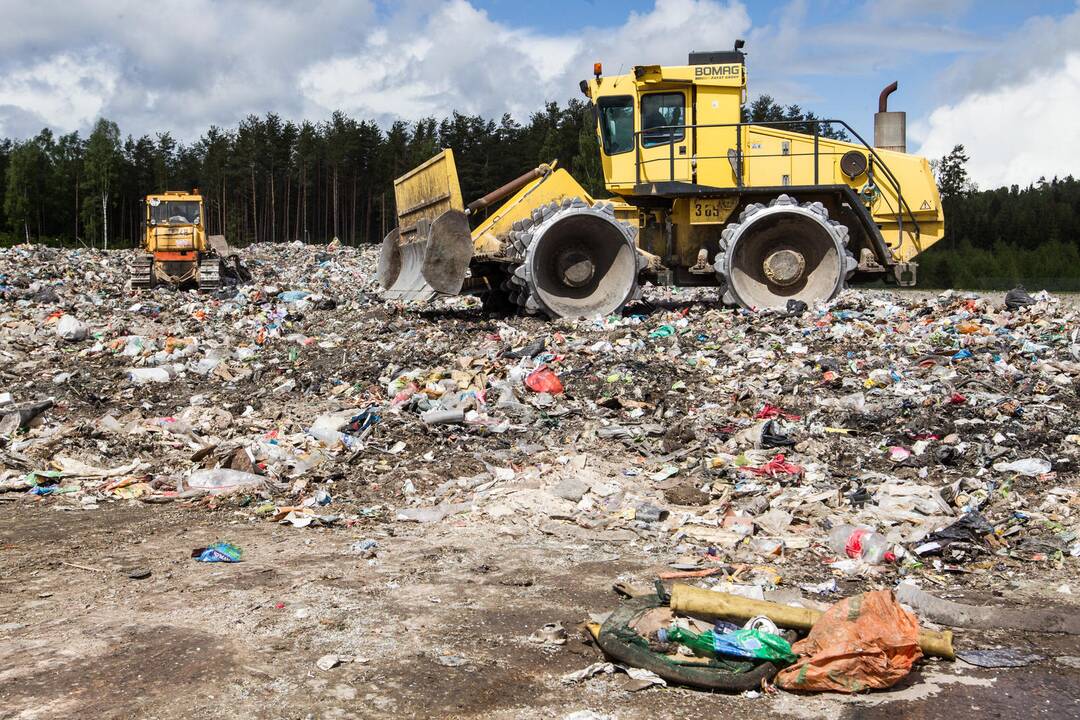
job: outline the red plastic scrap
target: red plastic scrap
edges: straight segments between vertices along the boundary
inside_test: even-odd
[[[804,473],[804,467],[787,462],[784,454],[778,453],[776,456],[760,467],[748,466],[741,468],[757,475],[762,476],[775,477],[779,475],[793,475],[802,476]]]
[[[845,552],[848,558],[858,558],[862,556],[863,550],[862,542],[864,537],[871,534],[874,531],[864,528],[856,528],[851,534],[845,544]],[[896,556],[890,550],[883,555],[886,562],[895,562]]]
[[[755,419],[774,419],[782,417],[788,420],[797,421],[801,419],[801,416],[787,413],[781,408],[772,404],[766,403],[759,412],[755,415]]]
[[[955,404],[963,404],[967,402],[967,398],[959,392],[953,392],[949,399],[950,403]]]
[[[525,385],[531,390],[538,393],[545,392],[554,395],[563,394],[564,388],[558,376],[544,364],[525,377]]]

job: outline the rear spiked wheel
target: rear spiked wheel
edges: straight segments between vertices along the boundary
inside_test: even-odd
[[[750,308],[784,308],[790,299],[811,304],[833,298],[840,292],[857,267],[857,262],[848,249],[848,227],[829,218],[827,209],[819,202],[800,204],[788,195],[781,195],[766,205],[754,203],[743,210],[737,223],[730,224],[722,231],[721,250],[716,259],[714,267],[724,285],[724,302]]]

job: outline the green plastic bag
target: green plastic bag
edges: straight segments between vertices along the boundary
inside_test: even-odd
[[[798,658],[792,651],[790,645],[784,638],[754,629],[741,629],[726,633],[718,634],[708,630],[700,634],[678,627],[673,627],[667,631],[667,637],[688,647],[693,650],[704,653],[756,660],[765,660],[789,665]]]
[[[728,633],[713,635],[713,648],[716,653],[722,655],[773,661],[787,664],[795,661],[798,657],[791,651],[791,645],[782,637],[754,629],[745,628]]]

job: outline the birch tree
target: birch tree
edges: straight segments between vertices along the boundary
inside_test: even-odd
[[[84,216],[91,219],[86,224],[88,228],[96,225],[97,209],[92,209],[95,204],[100,210],[102,247],[107,251],[109,234],[108,220],[111,191],[116,183],[121,156],[120,149],[120,133],[118,127],[114,122],[101,118],[96,123],[87,143],[84,165],[84,173],[88,194]]]

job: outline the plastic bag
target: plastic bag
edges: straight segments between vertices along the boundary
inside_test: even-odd
[[[1005,304],[1008,309],[1012,310],[1016,310],[1026,306],[1036,304],[1035,298],[1028,294],[1024,287],[1020,285],[1008,292],[1005,297]]]
[[[814,691],[860,692],[869,689],[890,687],[908,674],[913,664],[923,657],[919,644],[919,627],[916,617],[902,608],[890,590],[880,590],[857,595],[837,602],[816,621],[807,638],[794,644],[791,649],[801,656],[796,664],[782,671],[777,678],[777,684],[787,690]]]
[[[1051,463],[1045,460],[1037,458],[1026,458],[1008,462],[998,462],[993,465],[994,470],[1001,472],[1010,472],[1020,474],[1025,476],[1034,477],[1051,472],[1052,467]]]
[[[728,632],[715,632],[708,630],[699,634],[678,626],[657,632],[662,642],[677,642],[700,654],[708,656],[717,656],[768,661],[782,665],[793,662],[798,658],[786,640],[778,635],[773,635],[756,628],[743,628]]]
[[[229,543],[219,542],[211,545],[205,548],[199,548],[193,551],[192,555],[197,561],[210,563],[221,562],[233,563],[241,561],[243,551],[238,547]]]
[[[778,475],[795,475],[800,476],[804,474],[804,467],[787,462],[784,454],[777,454],[773,458],[760,467],[746,466],[743,469],[760,476],[775,477]]]
[[[65,314],[61,317],[56,326],[55,330],[58,337],[64,340],[74,342],[84,340],[88,337],[89,331],[86,325],[73,316]]]
[[[545,392],[553,395],[557,395],[563,393],[564,389],[560,380],[556,374],[546,366],[541,366],[525,377],[525,385],[531,390],[538,393]]]
[[[795,661],[798,657],[792,650],[792,646],[782,637],[756,629],[746,628],[726,633],[714,635],[713,642],[714,649],[717,654],[733,657],[764,660],[787,664]]]
[[[225,492],[240,487],[257,486],[266,481],[266,477],[247,472],[225,468],[215,468],[213,469],[202,469],[192,472],[187,481],[188,487],[192,489],[205,490],[211,493]]]

